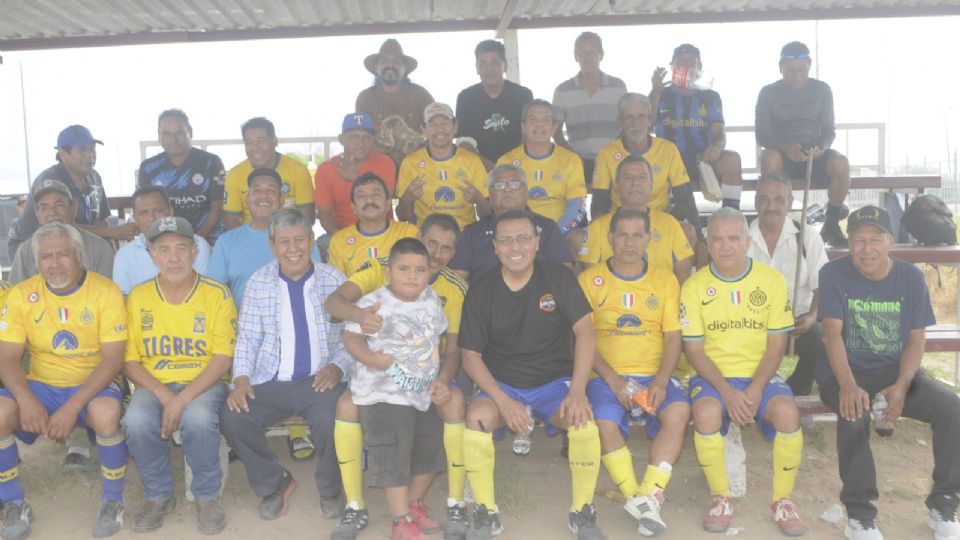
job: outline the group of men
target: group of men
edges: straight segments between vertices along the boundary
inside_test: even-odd
[[[16,439],[93,437],[104,485],[93,536],[111,536],[123,527],[123,482],[128,453],[137,467],[146,499],[134,518],[134,531],[155,531],[176,506],[168,442],[178,436],[191,472],[199,533],[214,534],[226,528],[220,458],[221,434],[243,464],[264,520],[284,515],[297,483],[267,443],[265,429],[294,414],[306,421],[288,439],[293,458],[313,458],[322,517],[339,520],[330,538],[350,540],[369,524],[362,482],[386,490],[393,538],[420,540],[442,530],[445,538],[489,539],[505,528],[494,494],[495,433],[529,431],[535,420],[568,437],[572,500],[566,525],[581,539],[603,539],[592,499],[602,464],[620,491],[642,537],[666,532],[660,509],[691,418],[695,448],[712,496],[702,525],[710,532],[726,532],[733,517],[722,439],[729,423],[756,424],[773,444],[772,517],[782,533],[797,537],[808,530],[791,498],[804,444],[794,395],[809,393],[816,377],[823,401],[838,412],[838,455],[849,538],[876,540],[876,477],[868,442],[870,401],[880,392],[887,400],[886,420],[905,415],[933,424],[935,481],[926,503],[936,539],[958,538],[960,400],[920,371],[924,328],[934,322],[926,286],[919,271],[888,256],[893,239],[888,214],[871,206],[849,215],[850,256],[827,264],[824,244],[846,241],[839,227],[849,176],[845,158],[829,150],[834,128],[829,87],[810,78],[807,47],[791,42],[780,52],[783,80],[764,88],[757,105],[757,135],[765,150],[753,225],[739,213],[740,158],[726,149],[719,95],[692,86],[701,63],[699,49],[683,44],[674,51],[672,85],[658,69],[650,97],[627,91],[623,82],[599,70],[604,51],[599,36],[586,31],[574,43],[580,74],[559,85],[551,103],[502,78],[507,66],[503,44],[484,40],[475,50],[480,83],[461,92],[454,111],[408,79],[417,64],[391,39],[364,63],[377,79],[342,122],[343,153],[320,166],[313,180],[305,166],[278,152],[275,128],[267,118],[251,118],[241,129],[248,159],[226,172],[220,158],[191,146],[192,127],[182,110],[161,112],[157,133],[164,152],[141,164],[131,224],[105,226],[110,209],[94,166],[98,141],[83,126],[69,126],[58,137],[58,164],[38,177],[11,240],[16,262],[0,315],[0,489],[3,539],[27,537],[34,517],[20,482]],[[829,183],[831,202],[823,237],[788,218],[796,169],[812,158],[816,177]],[[691,181],[709,167],[721,180],[724,205],[699,232]],[[627,443],[631,422],[642,419],[651,444],[647,466],[638,480]],[[423,500],[439,471],[448,473],[446,521],[433,520]],[[776,373],[791,335],[801,355],[797,370],[786,382]],[[710,261],[695,270],[692,242],[702,235]],[[683,356],[695,372],[686,387],[677,374]],[[471,521],[464,491],[469,479],[476,502]],[[585,197],[593,191],[592,222],[586,227]],[[317,218],[329,236],[313,237]],[[110,241],[126,242],[114,256]]]

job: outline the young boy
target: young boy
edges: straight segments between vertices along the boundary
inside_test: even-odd
[[[369,467],[366,473],[370,486],[384,488],[392,520],[392,540],[427,540],[424,532],[411,517],[411,507],[408,503],[408,487],[432,481],[432,474],[446,469],[443,447],[443,426],[431,402],[436,391],[435,384],[440,362],[439,343],[448,326],[440,301],[429,284],[430,273],[427,249],[418,239],[406,238],[396,242],[390,252],[387,273],[388,285],[360,298],[358,307],[379,306],[378,313],[384,320],[380,332],[364,337],[360,325],[351,322],[346,325],[343,340],[345,348],[356,360],[350,388],[354,402],[360,408],[360,420],[369,454]],[[420,507],[423,503],[416,501],[411,505]],[[423,508],[414,513],[426,515]]]

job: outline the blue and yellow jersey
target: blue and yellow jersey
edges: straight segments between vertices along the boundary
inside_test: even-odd
[[[619,275],[613,270],[607,261],[587,269],[578,276],[578,281],[593,310],[592,318],[597,340],[597,347],[604,360],[619,374],[627,374],[651,376],[656,374],[661,367],[664,345],[664,333],[680,331],[679,312],[680,290],[678,282],[671,270],[650,266],[643,275],[631,278]]]
[[[331,238],[329,248],[329,264],[340,270],[347,278],[369,261],[382,257],[387,257],[394,244],[402,238],[415,238],[419,231],[417,227],[409,223],[388,220],[387,225],[380,231],[369,234],[360,231],[356,224],[336,231]]]
[[[468,288],[467,282],[455,272],[445,267],[432,279],[430,284],[442,303],[444,312],[448,322],[448,333],[459,333],[460,324],[464,299]],[[370,262],[348,278],[348,281],[358,286],[362,297],[388,284],[385,268],[388,264],[388,258],[383,257]]]
[[[650,240],[646,252],[647,259],[651,267],[658,267],[673,272],[674,262],[692,257],[694,253],[678,221],[671,214],[650,208]],[[577,256],[578,261],[588,264],[598,264],[610,258],[614,254],[609,239],[609,227],[613,216],[612,212],[595,219],[587,229],[587,236]]]
[[[556,221],[564,215],[566,202],[572,199],[584,199],[587,195],[582,162],[577,154],[563,147],[554,146],[549,155],[542,158],[534,158],[527,153],[524,145],[520,145],[498,159],[497,164],[509,163],[522,168],[526,174],[528,189],[528,205],[532,211]]]
[[[26,345],[31,357],[28,378],[51,386],[70,387],[82,385],[102,360],[101,347],[104,343],[127,341],[127,323],[121,290],[111,280],[88,270],[75,290],[62,294],[55,293],[48,288],[42,276],[38,274],[16,285],[9,290],[0,312],[0,341]]]
[[[175,383],[187,384],[193,381],[206,367],[214,355],[233,356],[236,337],[237,313],[229,288],[219,282],[198,274],[193,289],[181,304],[171,304],[165,299],[157,278],[134,287],[127,299],[127,310],[130,327],[125,357],[127,362],[140,362],[155,379],[164,384]]]
[[[461,229],[477,220],[475,205],[466,200],[460,188],[464,184],[471,184],[487,198],[488,194],[486,182],[486,170],[477,154],[457,148],[453,156],[445,160],[434,160],[425,147],[408,154],[403,160],[398,175],[396,197],[401,198],[413,181],[422,177],[425,181],[422,196],[414,202],[415,223],[420,224],[430,214],[439,212],[449,214],[456,219]]]
[[[300,208],[314,206],[314,190],[313,179],[307,167],[297,160],[282,154],[277,153],[278,158],[275,169],[282,179],[281,194],[283,207],[287,208],[292,207]],[[241,215],[243,224],[250,223],[252,216],[246,202],[246,196],[248,192],[248,176],[254,169],[248,158],[228,171],[225,182],[223,210],[224,214]]]
[[[650,163],[653,174],[649,206],[652,208],[665,211],[669,206],[670,198],[670,188],[688,183],[690,180],[681,156],[673,142],[657,137],[650,137],[650,147],[642,156]],[[599,190],[610,190],[612,203],[611,211],[615,211],[621,204],[620,197],[614,185],[618,166],[623,159],[631,153],[624,146],[623,139],[619,138],[602,147],[598,154],[593,178],[592,187]]]
[[[705,352],[725,377],[752,377],[766,351],[768,334],[789,332],[795,326],[784,277],[777,271],[748,257],[748,267],[742,275],[733,279],[722,278],[714,272],[712,264],[699,270],[683,284],[681,295],[681,329],[684,341],[704,341]]]

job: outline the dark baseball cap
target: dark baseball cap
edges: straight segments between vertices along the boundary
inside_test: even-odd
[[[253,170],[248,176],[247,183],[248,181],[248,188],[256,178],[264,176],[272,178],[277,182],[278,186],[282,188],[283,182],[279,174],[276,170],[269,168],[259,168]]]
[[[699,61],[701,58],[700,52],[698,48],[693,45],[688,43],[684,43],[675,48],[672,57],[672,61],[676,61],[677,58],[682,54],[690,54]]]
[[[363,129],[372,132],[374,131],[374,123],[372,118],[368,114],[361,112],[346,114],[342,123],[341,135],[349,131],[355,129]]]
[[[61,131],[58,136],[56,149],[61,149],[67,147],[81,147],[96,143],[102,145],[102,141],[95,139],[89,129],[81,125],[71,125]]]
[[[181,217],[175,216],[164,216],[154,221],[151,226],[146,236],[149,241],[152,241],[161,235],[167,233],[172,233],[180,235],[190,239],[194,239],[194,231],[189,221]]]
[[[856,210],[849,215],[847,222],[847,233],[850,234],[858,227],[862,225],[872,225],[882,230],[888,234],[892,234],[892,229],[889,214],[884,210],[875,206],[869,205]]]
[[[801,59],[810,59],[810,52],[807,46],[801,42],[795,41],[786,44],[782,49],[780,55],[780,63],[792,60]]]

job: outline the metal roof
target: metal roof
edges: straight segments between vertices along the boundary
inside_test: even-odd
[[[135,44],[215,41],[464,30],[490,30],[502,34],[506,29],[743,21],[792,20],[960,15],[960,0],[45,0],[43,0],[0,0],[0,51]]]

